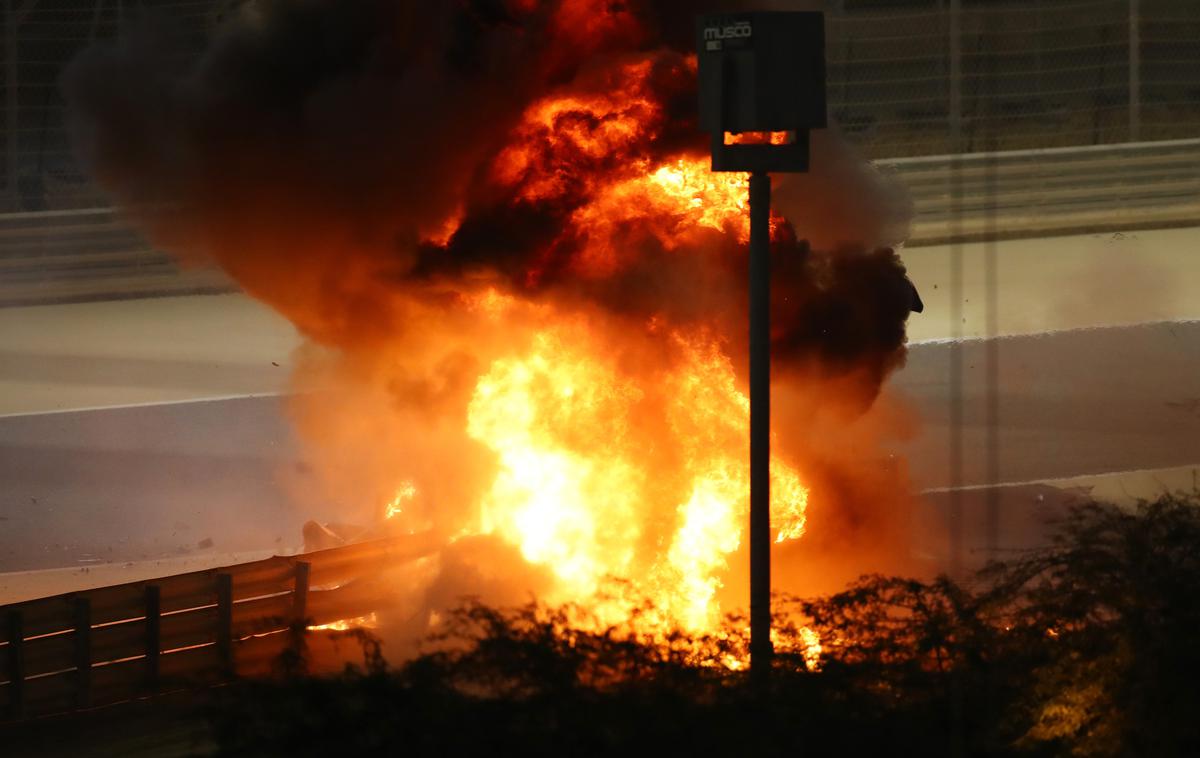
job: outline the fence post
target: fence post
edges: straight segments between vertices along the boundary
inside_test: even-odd
[[[293,621],[300,624],[304,623],[307,617],[307,600],[309,591],[311,568],[311,562],[301,561],[295,564],[293,599]]]
[[[962,151],[962,105],[961,0],[949,0],[949,14],[948,35],[950,67],[949,74],[949,99],[950,153],[956,154]]]
[[[17,195],[17,179],[19,155],[18,139],[20,134],[18,116],[19,101],[18,96],[19,78],[18,69],[19,63],[17,47],[19,37],[17,29],[21,12],[16,6],[16,0],[5,0],[4,4],[5,92],[5,188],[10,196],[9,200],[15,203]]]
[[[1131,142],[1140,140],[1140,108],[1141,104],[1140,89],[1140,23],[1139,0],[1129,0],[1128,36],[1129,110],[1129,139]]]
[[[90,599],[86,597],[77,597],[73,599],[74,619],[74,654],[76,673],[76,708],[88,707],[91,701],[91,668],[92,664],[91,645],[91,606]]]
[[[293,673],[303,673],[307,668],[308,657],[307,642],[307,604],[310,582],[311,562],[297,561],[294,567],[294,576],[292,617],[289,626],[289,648],[282,659],[286,671]]]
[[[7,615],[6,624],[8,642],[7,671],[9,698],[9,712],[13,719],[21,718],[24,714],[24,700],[23,621],[22,613],[18,610],[10,610]]]
[[[146,585],[145,590],[144,602],[145,610],[145,665],[146,687],[151,690],[156,690],[159,686],[161,642],[161,588],[157,585]]]
[[[235,674],[234,667],[232,639],[232,609],[233,595],[232,590],[233,578],[231,574],[225,573],[220,573],[216,575],[217,585],[217,604],[218,620],[216,644],[222,677],[229,678]]]

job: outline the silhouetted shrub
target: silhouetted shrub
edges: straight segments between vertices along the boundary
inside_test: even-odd
[[[227,754],[359,754],[385,750],[418,754],[606,755],[634,751],[754,754],[1199,755],[1196,628],[1200,628],[1200,511],[1194,498],[1168,496],[1128,511],[1094,502],[1075,509],[1060,525],[1053,545],[986,568],[968,587],[943,577],[930,582],[868,575],[837,594],[813,600],[779,598],[779,655],[768,689],[752,688],[745,674],[723,664],[744,658],[746,619],[733,616],[719,633],[702,637],[637,630],[637,625],[603,628],[578,607],[495,609],[468,601],[445,620],[428,653],[389,671],[374,649],[373,665],[334,677],[245,682],[227,690],[212,712],[217,739]],[[820,636],[822,652],[818,670],[809,670],[806,626]]]

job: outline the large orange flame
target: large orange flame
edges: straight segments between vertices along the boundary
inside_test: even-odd
[[[628,581],[631,597],[650,599],[665,623],[694,631],[712,630],[721,616],[716,596],[731,553],[739,548],[747,518],[748,468],[746,456],[748,400],[736,385],[732,366],[713,338],[701,332],[670,335],[681,358],[657,377],[634,376],[604,354],[584,323],[566,321],[537,333],[529,352],[496,360],[477,382],[468,408],[467,433],[495,452],[499,470],[480,508],[477,533],[495,534],[518,547],[526,560],[549,569],[558,582],[550,601],[585,601],[603,590],[606,578]],[[808,493],[795,469],[780,459],[772,461],[772,519],[778,542],[803,535]],[[660,470],[662,457],[647,451],[644,431],[636,429],[638,411],[648,404],[645,388],[652,381],[664,424],[657,434],[660,445],[672,448],[673,470]],[[670,525],[661,536],[660,549],[643,556],[640,549],[653,516],[663,518],[663,508],[648,506],[665,491],[680,493],[665,511]],[[632,606],[619,604],[606,606],[605,622],[621,622]],[[675,485],[664,491],[663,481],[670,479]],[[504,318],[503,310],[492,312],[492,318]]]
[[[586,603],[602,594],[611,578],[629,589],[626,599],[594,600],[591,608],[605,624],[624,622],[640,599],[652,601],[657,626],[699,632],[715,630],[722,612],[717,599],[730,556],[741,546],[748,507],[748,399],[737,385],[732,364],[717,336],[702,327],[646,327],[663,330],[676,358],[653,372],[629,370],[612,357],[584,319],[564,314],[533,333],[529,348],[493,360],[475,384],[467,411],[467,433],[496,455],[497,472],[478,509],[478,521],[463,534],[492,534],[517,547],[526,561],[549,570],[557,583],[548,602]],[[669,253],[714,232],[745,241],[748,236],[746,175],[711,173],[707,158],[687,153],[652,162],[635,150],[663,129],[661,108],[644,91],[650,65],[644,61],[619,70],[620,86],[601,94],[575,92],[547,97],[533,103],[492,166],[494,180],[512,191],[515,202],[538,204],[572,200],[566,233],[579,241],[576,274],[601,278],[632,263],[637,252],[631,236],[649,237]],[[778,542],[803,536],[808,493],[796,469],[783,459],[772,458],[772,525]],[[480,318],[503,322],[517,301],[488,287],[475,294],[471,305]],[[655,409],[657,428],[648,436],[637,418],[648,408]],[[404,489],[389,507],[412,495]]]

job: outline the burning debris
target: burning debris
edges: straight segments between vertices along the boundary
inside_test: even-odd
[[[585,600],[614,576],[655,602],[664,624],[707,630],[739,596],[724,588],[743,540],[747,492],[745,362],[745,178],[711,173],[694,115],[696,62],[690,54],[692,4],[587,0],[427,3],[372,0],[257,2],[221,29],[199,61],[184,62],[149,28],[134,30],[119,45],[88,50],[68,71],[65,82],[80,146],[99,178],[158,244],[184,257],[215,259],[250,293],[288,317],[309,339],[294,381],[293,414],[326,492],[345,506],[348,520],[440,534],[448,547],[440,568],[405,590],[409,604],[435,603],[453,588],[479,595],[479,586],[452,578],[463,544],[490,558],[487,573],[538,589],[546,600]],[[821,529],[817,512],[828,512],[817,546],[837,543],[855,530],[887,535],[906,491],[902,470],[862,477],[847,472],[878,450],[881,424],[845,425],[875,403],[886,376],[904,362],[905,318],[921,305],[892,246],[902,240],[907,205],[830,134],[814,134],[812,173],[780,183],[772,233],[775,383],[787,397],[779,406],[772,486],[773,529],[780,544]],[[314,522],[304,536],[322,544],[355,538]],[[636,606],[634,600],[605,607],[618,620]],[[885,538],[864,543],[883,556]]]

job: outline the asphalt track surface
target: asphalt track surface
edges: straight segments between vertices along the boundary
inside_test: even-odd
[[[949,379],[954,346],[944,343],[913,346],[907,367],[892,381],[892,390],[915,408],[921,425],[916,437],[901,449],[922,492],[912,539],[913,549],[931,557],[944,569],[977,566],[1008,551],[1042,544],[1067,505],[1091,495],[1124,503],[1176,489],[1194,488],[1200,461],[1200,322],[1177,322],[1080,330],[958,343],[962,372],[961,475],[956,479],[950,469],[952,388]],[[989,382],[995,384],[995,432],[989,433]],[[956,549],[947,535],[955,518],[961,535]],[[989,372],[989,351],[997,369]],[[995,472],[989,472],[989,458],[995,461]]]
[[[262,397],[19,416],[0,419],[0,551],[0,571],[88,565],[94,562],[147,560],[208,550],[218,552],[294,547],[303,518],[290,507],[282,476],[299,463],[280,397]]]
[[[299,339],[289,324],[243,295],[219,295],[0,309],[0,572],[180,557],[217,560],[226,553],[296,548],[301,524],[309,518],[338,519],[332,508],[295,495],[310,477],[286,415],[287,378]],[[1001,542],[1028,541],[1036,522],[1078,477],[1109,474],[1120,490],[1135,477],[1156,487],[1160,471],[1174,469],[1176,485],[1200,464],[1200,293],[1193,284],[1200,275],[1200,228],[915,248],[902,255],[928,307],[909,322],[911,349],[907,366],[888,382],[888,400],[909,406],[920,423],[914,437],[895,449],[907,459],[931,528],[959,503],[967,546],[985,541],[982,516],[988,501],[999,502]],[[962,366],[962,470],[957,479],[949,469],[952,408],[951,363],[958,356]],[[952,257],[960,254],[963,279],[959,308],[950,307]],[[994,253],[998,295],[988,312],[986,258]],[[995,385],[996,432],[988,434],[988,386]],[[913,549],[942,552],[916,534]],[[989,448],[995,451],[996,471],[988,472]]]
[[[86,565],[99,561],[135,561],[209,550],[223,552],[294,547],[302,522],[309,518],[336,518],[336,513],[298,512],[287,493],[306,474],[281,396],[261,396],[10,416],[0,419],[0,571]],[[1200,323],[1186,322],[1089,329],[998,339],[998,483],[1027,483],[1133,469],[1155,469],[1200,464]],[[955,346],[945,341],[913,345],[906,368],[894,377],[889,392],[912,406],[922,423],[917,435],[899,451],[907,456],[918,487],[938,491],[953,483],[946,464],[950,440],[950,364]],[[959,342],[964,370],[963,476],[958,484],[968,488],[987,484],[987,340]]]
[[[994,343],[998,464],[996,482],[1031,482],[1134,469],[1160,469],[1200,463],[1200,321],[1103,328],[1000,338]],[[915,405],[923,428],[906,450],[915,478],[927,489],[946,488],[953,484],[947,464],[951,426],[950,343],[914,345],[906,368],[893,379],[892,388]],[[989,341],[975,340],[959,343],[963,372],[963,471],[960,485],[969,486],[990,483],[987,469]]]

